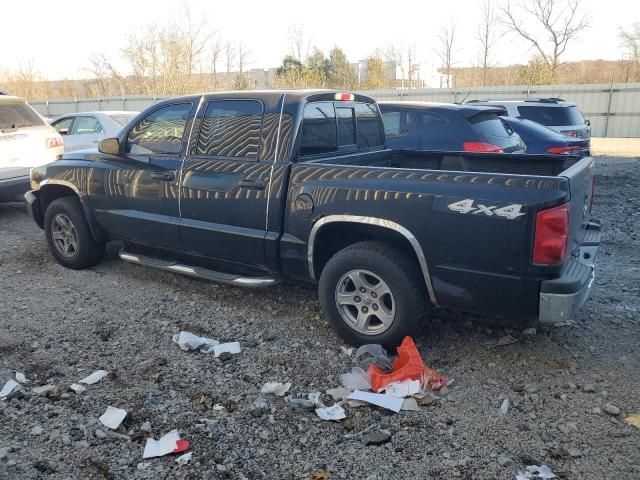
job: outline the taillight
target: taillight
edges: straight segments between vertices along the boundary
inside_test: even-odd
[[[54,148],[58,147],[63,146],[63,140],[60,136],[56,136],[54,137],[50,137],[46,138],[46,147],[49,148]]]
[[[538,264],[549,265],[560,264],[564,262],[568,250],[569,224],[569,204],[564,204],[560,206],[538,212],[536,220],[533,255],[533,263]]]
[[[578,131],[574,130],[568,130],[566,131],[561,131],[561,133],[567,136],[573,137],[576,138],[578,137]]]
[[[557,147],[551,147],[546,150],[546,152],[554,154],[575,154],[580,152],[583,150],[581,147],[575,146],[561,146]]]
[[[486,152],[499,153],[503,153],[503,149],[500,147],[489,143],[483,142],[464,142],[463,145],[464,151],[475,152]]]

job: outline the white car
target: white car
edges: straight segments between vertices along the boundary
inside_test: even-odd
[[[61,158],[64,150],[62,137],[31,107],[22,98],[0,94],[0,201],[22,200],[22,196],[30,187],[29,178],[30,168],[46,164]]]
[[[54,119],[51,123],[58,133],[64,137],[64,142],[65,152],[71,152],[80,150],[97,149],[97,145],[102,139],[116,137],[122,128],[128,124],[140,112],[130,111],[96,111],[94,112],[87,112],[67,114]]]

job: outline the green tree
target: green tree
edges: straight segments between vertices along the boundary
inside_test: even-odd
[[[309,82],[316,87],[322,87],[326,86],[329,77],[330,67],[329,61],[319,49],[314,47],[313,51],[306,61],[307,74]]]
[[[334,47],[329,54],[329,86],[333,88],[346,89],[350,89],[357,86],[357,76],[355,71],[349,63],[345,54],[339,47]]]
[[[389,82],[383,60],[378,56],[371,56],[367,58],[367,76],[364,84],[364,88],[373,90],[378,89],[383,89],[388,88]]]
[[[550,66],[546,60],[538,54],[530,59],[527,65],[521,66],[519,73],[519,79],[521,84],[532,85],[545,85],[553,83],[554,75]]]

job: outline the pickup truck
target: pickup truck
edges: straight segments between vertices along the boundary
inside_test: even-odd
[[[351,344],[376,343],[395,346],[437,307],[518,319],[536,319],[550,324],[567,320],[584,303],[594,279],[594,261],[600,238],[599,223],[590,220],[594,160],[590,157],[462,152],[389,151],[386,147],[380,112],[374,100],[364,95],[324,90],[299,91],[246,91],[192,95],[160,102],[140,114],[116,138],[104,139],[98,153],[66,154],[63,159],[31,170],[31,189],[25,196],[34,221],[43,229],[52,255],[63,266],[79,270],[99,263],[108,240],[122,240],[121,260],[242,287],[265,287],[279,282],[317,284],[324,314],[335,331]]]

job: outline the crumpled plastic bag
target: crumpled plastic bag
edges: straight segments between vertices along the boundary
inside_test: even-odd
[[[375,364],[384,372],[389,372],[393,370],[392,360],[388,356],[386,351],[380,344],[365,344],[358,348],[355,354],[354,359],[355,364],[363,370],[367,370],[371,364]]]
[[[343,386],[351,391],[356,390],[371,390],[371,381],[369,375],[366,371],[359,367],[353,367],[351,372],[346,373],[340,375],[340,379]]]
[[[190,332],[182,331],[173,336],[173,342],[177,344],[182,351],[188,351],[198,349],[203,353],[214,353],[214,347],[219,345],[219,341],[205,337],[200,337]]]

